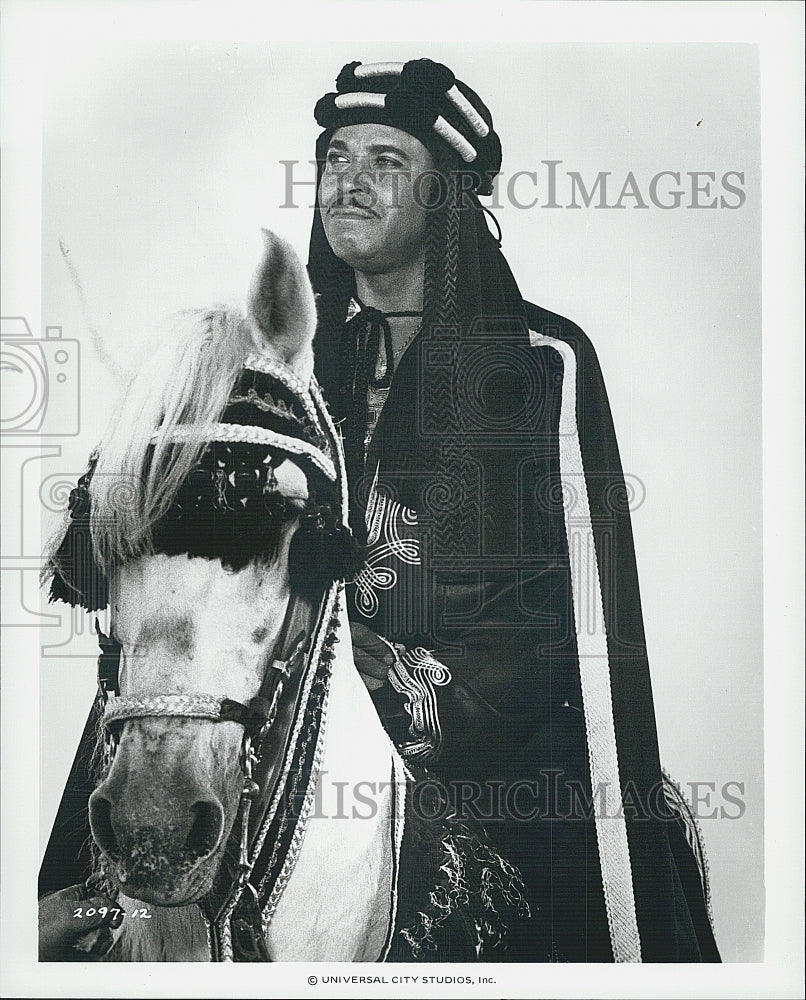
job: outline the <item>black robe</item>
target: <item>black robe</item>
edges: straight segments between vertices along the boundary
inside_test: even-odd
[[[661,770],[629,512],[630,498],[625,485],[608,400],[595,352],[582,330],[564,318],[526,303],[531,345],[521,322],[484,322],[457,343],[419,337],[400,363],[369,448],[360,496],[376,496],[371,512],[398,522],[377,525],[370,549],[370,570],[351,591],[351,617],[403,648],[426,650],[449,671],[451,678],[383,686],[373,696],[392,738],[443,787],[452,810],[482,821],[501,850],[520,867],[530,891],[533,926],[524,930],[516,957],[534,961],[717,961],[698,832],[685,810],[669,808],[675,792]],[[429,435],[432,419],[435,442],[432,469],[395,469],[396,436]],[[423,413],[415,400],[442,394],[445,409]],[[399,426],[400,416],[415,413],[418,426]]]

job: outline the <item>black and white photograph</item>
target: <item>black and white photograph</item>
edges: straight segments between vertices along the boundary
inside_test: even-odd
[[[798,4],[300,3],[277,10],[239,3],[3,3],[2,589],[3,673],[2,996],[303,996],[307,997],[796,996],[802,987],[802,434],[803,14]]]

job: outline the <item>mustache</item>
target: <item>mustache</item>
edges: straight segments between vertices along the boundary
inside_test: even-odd
[[[337,194],[325,207],[326,212],[329,214],[335,210],[342,209],[355,209],[377,217],[378,213],[371,204],[364,203],[360,198],[354,195],[341,195]]]

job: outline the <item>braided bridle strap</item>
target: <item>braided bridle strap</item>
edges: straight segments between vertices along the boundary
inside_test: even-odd
[[[217,722],[231,721],[244,725],[249,732],[258,729],[267,721],[269,706],[265,699],[258,697],[251,699],[248,705],[229,699],[202,693],[181,694],[175,693],[150,696],[120,696],[109,699],[106,704],[103,717],[103,724],[108,729],[123,721],[148,717],[179,717],[205,719]]]

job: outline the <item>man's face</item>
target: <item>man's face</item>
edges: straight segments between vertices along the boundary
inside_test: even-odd
[[[333,134],[326,156],[326,166],[321,178],[318,196],[325,233],[334,253],[354,269],[364,273],[388,273],[422,259],[425,237],[429,184],[419,175],[434,168],[432,156],[421,142],[404,131],[382,124],[357,124],[339,129]]]

